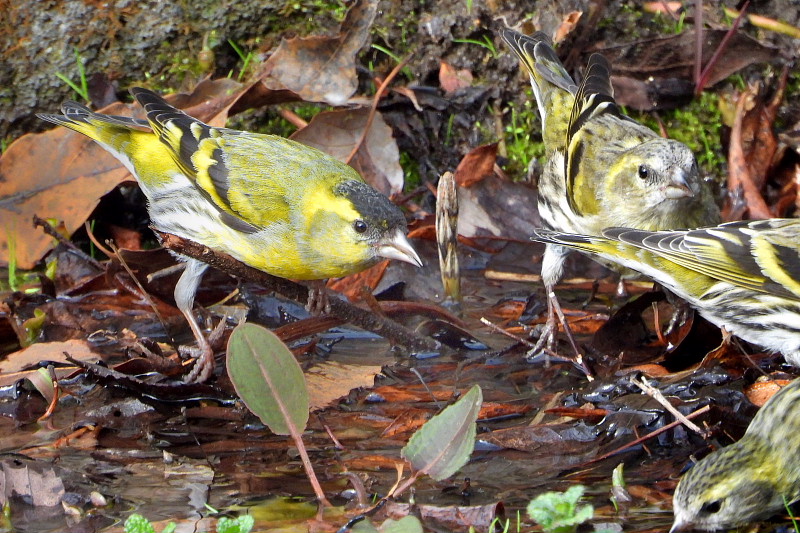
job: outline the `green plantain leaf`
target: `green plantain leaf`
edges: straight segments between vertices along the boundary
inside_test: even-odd
[[[245,323],[236,327],[230,337],[227,349],[227,371],[237,393],[248,408],[262,420],[275,434],[286,435],[302,432],[307,424],[309,413],[309,399],[303,373],[294,356],[276,335],[262,326]]]
[[[408,515],[397,520],[388,519],[381,525],[379,529],[381,533],[423,533],[422,524],[416,516]]]
[[[355,524],[351,529],[352,533],[423,533],[422,525],[418,518],[412,515],[408,515],[398,520],[386,519],[378,528],[367,518]]]
[[[402,457],[409,461],[416,470],[427,474],[435,480],[442,480],[452,475],[467,462],[473,450],[476,433],[476,422],[482,402],[482,392],[479,386],[475,385],[460,399],[427,422],[414,433],[405,447],[401,451]]]

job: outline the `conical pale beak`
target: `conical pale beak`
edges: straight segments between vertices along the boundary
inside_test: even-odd
[[[418,267],[422,267],[423,263],[400,228],[398,228],[389,233],[377,242],[377,253],[381,256],[390,259],[398,260],[410,263]]]
[[[677,199],[689,197],[693,197],[695,195],[685,177],[682,172],[676,172],[671,181],[665,188],[664,193],[667,199]]]

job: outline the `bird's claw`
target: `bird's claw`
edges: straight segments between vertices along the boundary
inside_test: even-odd
[[[322,285],[313,284],[309,289],[308,302],[307,300],[306,310],[313,316],[317,316],[330,313],[331,307],[328,293],[326,287]]]
[[[556,332],[556,325],[549,320],[541,328],[537,341],[533,347],[526,353],[525,357],[526,361],[531,362],[535,359],[540,358],[543,354],[545,357],[545,365],[549,367],[550,358],[550,354],[555,352]]]
[[[209,335],[207,339],[203,338],[198,340],[198,346],[180,346],[178,350],[182,356],[195,359],[194,365],[192,369],[184,378],[185,383],[203,383],[209,379],[213,373],[215,368],[214,347],[221,341],[225,328],[226,322],[223,318]]]

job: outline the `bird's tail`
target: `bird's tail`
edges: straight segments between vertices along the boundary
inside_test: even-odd
[[[562,146],[565,142],[569,118],[569,111],[573,108],[578,87],[561,62],[552,46],[549,38],[543,32],[537,32],[530,36],[524,35],[506,27],[500,32],[503,39],[524,65],[529,74],[532,88],[536,99],[543,126],[544,144],[553,147]]]
[[[125,147],[130,140],[133,131],[151,131],[147,122],[129,117],[107,115],[96,113],[80,103],[72,101],[66,101],[61,106],[62,115],[52,114],[36,114],[40,119],[69,128],[85,135],[115,153],[123,152]]]
[[[544,123],[553,110],[564,105],[563,97],[569,98],[570,102],[565,109],[571,109],[572,96],[576,93],[578,88],[573,79],[565,69],[552,46],[549,38],[542,32],[537,32],[530,36],[525,35],[505,27],[501,32],[501,37],[522,62],[529,74],[540,112],[541,117]]]

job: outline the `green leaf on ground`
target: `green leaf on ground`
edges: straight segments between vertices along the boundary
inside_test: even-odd
[[[416,431],[401,452],[402,457],[409,461],[417,471],[425,473],[435,480],[440,481],[454,474],[467,462],[474,448],[476,432],[476,422],[482,402],[482,392],[479,386],[475,385],[459,400],[432,418]]]
[[[244,323],[236,327],[230,337],[227,352],[227,367],[229,376],[237,393],[248,408],[262,420],[276,435],[291,435],[290,425],[296,427],[299,433],[305,428],[309,415],[309,399],[303,373],[294,356],[281,340],[273,333],[262,326]]]

